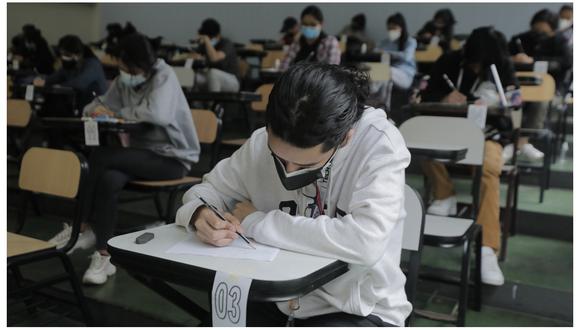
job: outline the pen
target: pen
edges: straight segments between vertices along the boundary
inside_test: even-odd
[[[221,215],[217,209],[212,205],[211,205],[207,202],[200,196],[197,197],[204,203],[205,207],[206,206],[210,209],[223,221],[229,222],[225,219],[225,217]],[[254,245],[242,234],[237,231],[236,230],[236,234],[238,234],[248,245],[254,249],[256,249]]]
[[[447,74],[444,73],[443,76],[444,79],[448,85],[451,89],[455,90],[456,88],[452,81],[451,81],[447,75]]]
[[[94,97],[99,103],[101,105],[107,109],[109,108],[100,100],[100,98],[96,95],[95,91],[92,91],[92,94]]]
[[[520,52],[520,53],[524,53],[524,54],[526,53],[523,47],[521,40],[518,38],[516,38],[516,42],[518,46],[518,48]]]

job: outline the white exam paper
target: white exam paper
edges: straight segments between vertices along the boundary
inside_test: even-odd
[[[271,261],[275,259],[279,252],[280,249],[253,242],[253,245],[257,248],[255,250],[248,246],[246,242],[239,237],[227,246],[219,247],[209,245],[200,241],[194,235],[186,240],[177,243],[167,250],[167,253],[180,254],[188,254],[206,256],[240,259],[246,259],[260,261]]]

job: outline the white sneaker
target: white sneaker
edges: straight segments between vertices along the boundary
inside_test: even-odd
[[[84,232],[80,233],[76,243],[67,253],[69,254],[78,249],[88,249],[94,246],[96,242],[96,238],[94,233],[91,228],[87,228]],[[72,226],[66,223],[63,223],[63,230],[48,241],[56,245],[58,249],[63,248],[70,239],[72,232]]]
[[[507,163],[513,158],[514,146],[513,144],[507,144],[503,149],[502,153],[502,157],[504,161],[504,163]]]
[[[89,267],[86,271],[84,275],[82,280],[84,284],[93,284],[97,285],[104,284],[107,280],[108,276],[113,276],[116,272],[116,268],[110,261],[111,256],[106,256],[102,255],[96,250],[91,256],[91,262]]]
[[[531,144],[528,143],[523,145],[520,149],[520,153],[522,157],[522,159],[530,161],[539,161],[543,159],[544,157],[544,153],[537,149]]]
[[[481,250],[481,258],[482,256],[481,265],[481,278],[483,283],[489,285],[500,286],[504,284],[504,277],[502,272],[498,264],[497,256],[495,254],[493,249],[489,247],[483,246]]]
[[[455,196],[452,196],[442,200],[434,200],[427,210],[427,213],[430,214],[442,216],[446,216],[453,215],[457,214],[457,200]]]

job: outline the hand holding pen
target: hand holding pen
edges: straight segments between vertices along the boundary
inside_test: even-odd
[[[96,117],[107,116],[112,118],[115,117],[115,113],[110,110],[100,99],[93,90],[92,94],[95,99],[99,104],[91,114],[91,117]]]
[[[223,215],[212,205],[207,202],[201,197],[197,196],[207,208],[200,210],[198,215],[194,219],[198,237],[204,242],[218,246],[223,246],[228,244],[233,240],[238,237],[242,238],[251,248],[256,249],[249,239],[238,230],[235,227],[240,225],[231,222],[235,220],[227,220],[228,216]]]

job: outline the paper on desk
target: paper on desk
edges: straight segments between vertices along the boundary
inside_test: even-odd
[[[272,261],[279,254],[279,249],[254,242],[253,243],[257,250],[251,248],[239,237],[227,246],[221,247],[217,247],[206,244],[200,241],[194,235],[188,239],[177,243],[167,250],[167,253],[180,254],[187,254],[238,259],[246,259],[260,261]]]

